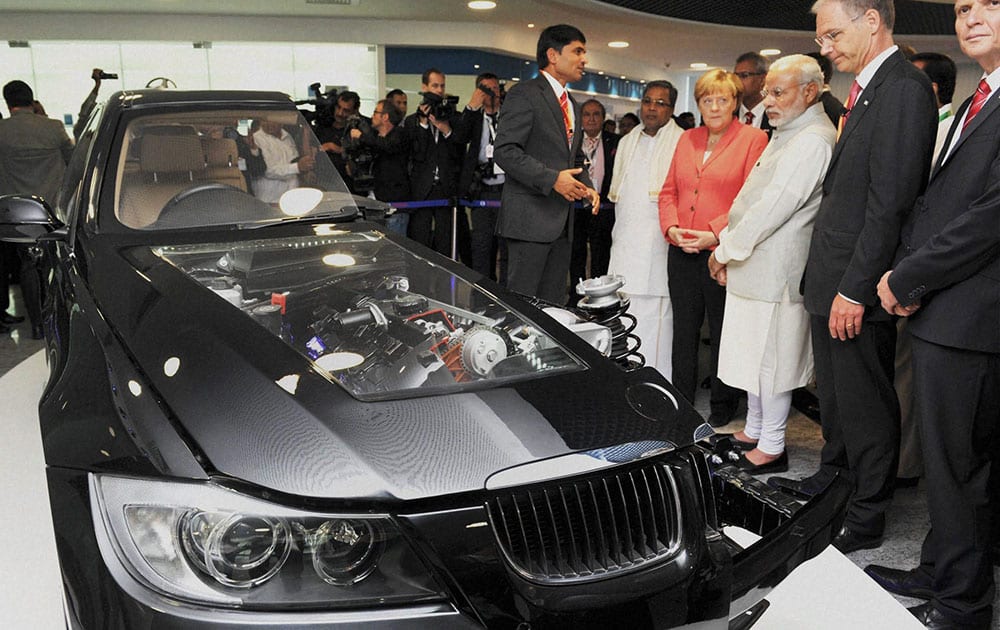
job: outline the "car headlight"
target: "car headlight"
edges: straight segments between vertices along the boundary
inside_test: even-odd
[[[163,595],[197,603],[260,609],[297,608],[324,608],[406,604],[444,598],[437,583],[402,535],[391,517],[384,514],[307,512],[274,504],[211,484],[145,480],[92,474],[93,517],[102,553],[113,552],[133,577]]]

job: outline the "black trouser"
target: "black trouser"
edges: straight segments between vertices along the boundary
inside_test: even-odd
[[[854,482],[854,491],[845,521],[846,526],[863,535],[881,535],[884,528],[885,512],[891,502],[899,453],[899,408],[893,384],[896,327],[892,321],[864,321],[855,338],[844,341],[830,337],[828,317],[811,315],[811,332],[823,437],[825,441],[821,454],[821,475],[832,477],[833,472],[849,472]]]
[[[474,207],[469,209],[471,216],[472,229],[471,240],[471,267],[476,271],[494,280],[498,280],[496,271],[498,251],[500,258],[499,262],[500,272],[499,280],[502,284],[506,280],[507,254],[506,248],[501,239],[495,233],[499,208],[487,207]],[[484,187],[477,196],[479,201],[500,201],[502,193],[502,184],[494,186]]]
[[[570,243],[565,233],[554,242],[544,243],[506,239],[509,256],[507,286],[509,290],[526,295],[540,298],[549,302],[560,305],[565,304],[570,250]]]
[[[589,208],[575,208],[574,229],[570,267],[571,294],[575,285],[580,279],[595,278],[606,274],[609,266],[611,242],[611,232],[615,221],[613,204],[601,204],[598,215],[594,216]],[[590,269],[588,274],[587,267],[588,242],[590,257]]]
[[[991,511],[989,486],[994,438],[1000,413],[1000,354],[971,351],[938,345],[911,335],[912,344],[915,409],[920,427],[931,528],[922,545],[920,569],[933,579],[934,606],[957,622],[986,625],[991,617],[995,590],[990,552]]]
[[[428,208],[420,208],[412,210],[407,231],[410,238],[447,256],[451,257],[452,245],[453,206],[444,206]],[[457,251],[456,258],[468,263],[470,261],[468,225],[466,221],[458,221],[456,233]],[[445,199],[450,199],[440,182],[435,182],[424,200]]]
[[[696,254],[686,254],[678,247],[670,246],[668,254],[669,275],[668,285],[674,320],[674,331],[672,353],[672,373],[673,385],[693,404],[697,387],[698,357],[701,327],[707,313],[709,328],[710,344],[711,412],[730,416],[739,404],[740,390],[730,387],[717,378],[719,347],[725,304],[726,290],[710,277],[707,263],[710,251],[702,251]]]

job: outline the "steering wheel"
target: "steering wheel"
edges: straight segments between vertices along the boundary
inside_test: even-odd
[[[183,201],[191,196],[210,191],[232,191],[243,194],[248,194],[241,189],[231,185],[219,182],[210,181],[195,184],[177,193],[166,202],[161,212],[161,214],[167,211],[173,206]]]

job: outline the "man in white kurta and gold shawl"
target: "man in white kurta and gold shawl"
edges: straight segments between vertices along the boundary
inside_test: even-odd
[[[734,436],[745,447],[738,466],[752,473],[787,471],[788,461],[784,446],[785,428],[793,390],[807,384],[814,373],[809,323],[799,290],[815,218],[822,196],[822,183],[832,155],[837,133],[818,100],[823,88],[823,75],[815,59],[802,55],[791,55],[775,61],[767,75],[763,92],[766,114],[775,132],[730,209],[728,226],[719,233],[719,245],[708,261],[713,277],[728,288],[720,347],[718,377],[727,384],[748,392],[748,411],[745,429]]]
[[[629,312],[637,318],[635,333],[641,341],[640,353],[646,358],[646,364],[656,368],[667,378],[671,379],[671,358],[673,323],[667,280],[667,260],[668,244],[659,227],[658,196],[670,166],[678,139],[683,131],[672,119],[677,90],[667,81],[652,81],[646,85],[641,104],[642,126],[637,126],[620,140],[608,196],[616,204],[609,269],[609,273],[622,275],[625,279],[624,291],[630,298]]]

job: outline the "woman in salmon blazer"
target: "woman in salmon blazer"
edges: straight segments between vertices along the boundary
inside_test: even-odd
[[[670,244],[668,255],[668,289],[675,312],[672,357],[672,376],[675,387],[693,403],[698,381],[697,375],[700,328],[707,313],[711,345],[710,375],[711,381],[711,412],[709,423],[714,427],[724,426],[732,420],[739,403],[739,391],[724,384],[716,377],[719,342],[727,292],[710,277],[707,260],[718,243],[718,234],[727,225],[729,208],[769,140],[764,131],[740,123],[734,117],[744,89],[738,77],[718,68],[701,76],[695,84],[695,97],[704,125],[685,132],[681,137],[659,196],[659,214],[661,231]]]

